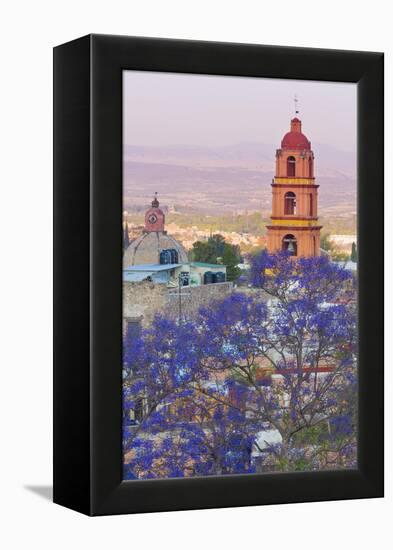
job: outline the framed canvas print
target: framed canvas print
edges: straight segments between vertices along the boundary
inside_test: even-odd
[[[383,54],[376,53],[90,35],[54,48],[54,502],[90,515],[97,515],[375,497],[383,497]]]

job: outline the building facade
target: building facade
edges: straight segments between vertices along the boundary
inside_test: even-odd
[[[318,186],[315,182],[314,169],[314,156],[310,142],[302,132],[301,121],[296,117],[291,120],[290,130],[282,139],[281,148],[276,150],[276,159],[275,176],[272,182],[272,207],[271,224],[267,226],[267,246],[270,253],[286,250],[293,256],[318,256],[320,252],[320,233],[321,227],[318,222]]]

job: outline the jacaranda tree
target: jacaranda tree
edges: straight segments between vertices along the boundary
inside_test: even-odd
[[[250,289],[234,292],[218,302],[214,302],[190,319],[156,316],[150,328],[124,342],[124,449],[126,478],[167,477],[237,473],[276,470],[326,469],[353,466],[356,460],[356,333],[355,283],[351,274],[324,257],[292,259],[285,254],[271,255],[264,252],[251,260]]]

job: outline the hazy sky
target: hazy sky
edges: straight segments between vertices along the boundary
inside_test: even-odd
[[[255,78],[199,75],[132,71],[123,71],[124,103],[124,144],[141,145],[199,145],[218,146],[250,141],[279,145],[284,133],[289,130],[289,121],[294,115],[294,94],[298,95],[300,115],[304,133],[312,143],[323,143],[348,151],[356,151],[356,84]]]

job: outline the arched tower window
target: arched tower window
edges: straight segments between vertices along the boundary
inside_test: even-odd
[[[291,192],[287,192],[284,197],[284,214],[287,215],[292,215],[296,214],[296,197],[295,193]]]
[[[287,251],[291,256],[297,256],[297,241],[293,234],[288,234],[283,237],[282,242],[282,249],[283,251]]]
[[[287,159],[287,176],[290,177],[294,177],[295,175],[295,171],[296,161],[294,157],[293,156],[289,156]]]
[[[313,161],[311,157],[310,156],[308,161],[309,165],[309,176],[310,178],[313,177]]]
[[[313,196],[311,192],[309,195],[309,216],[312,217],[313,215],[313,209],[314,211],[313,204]]]

